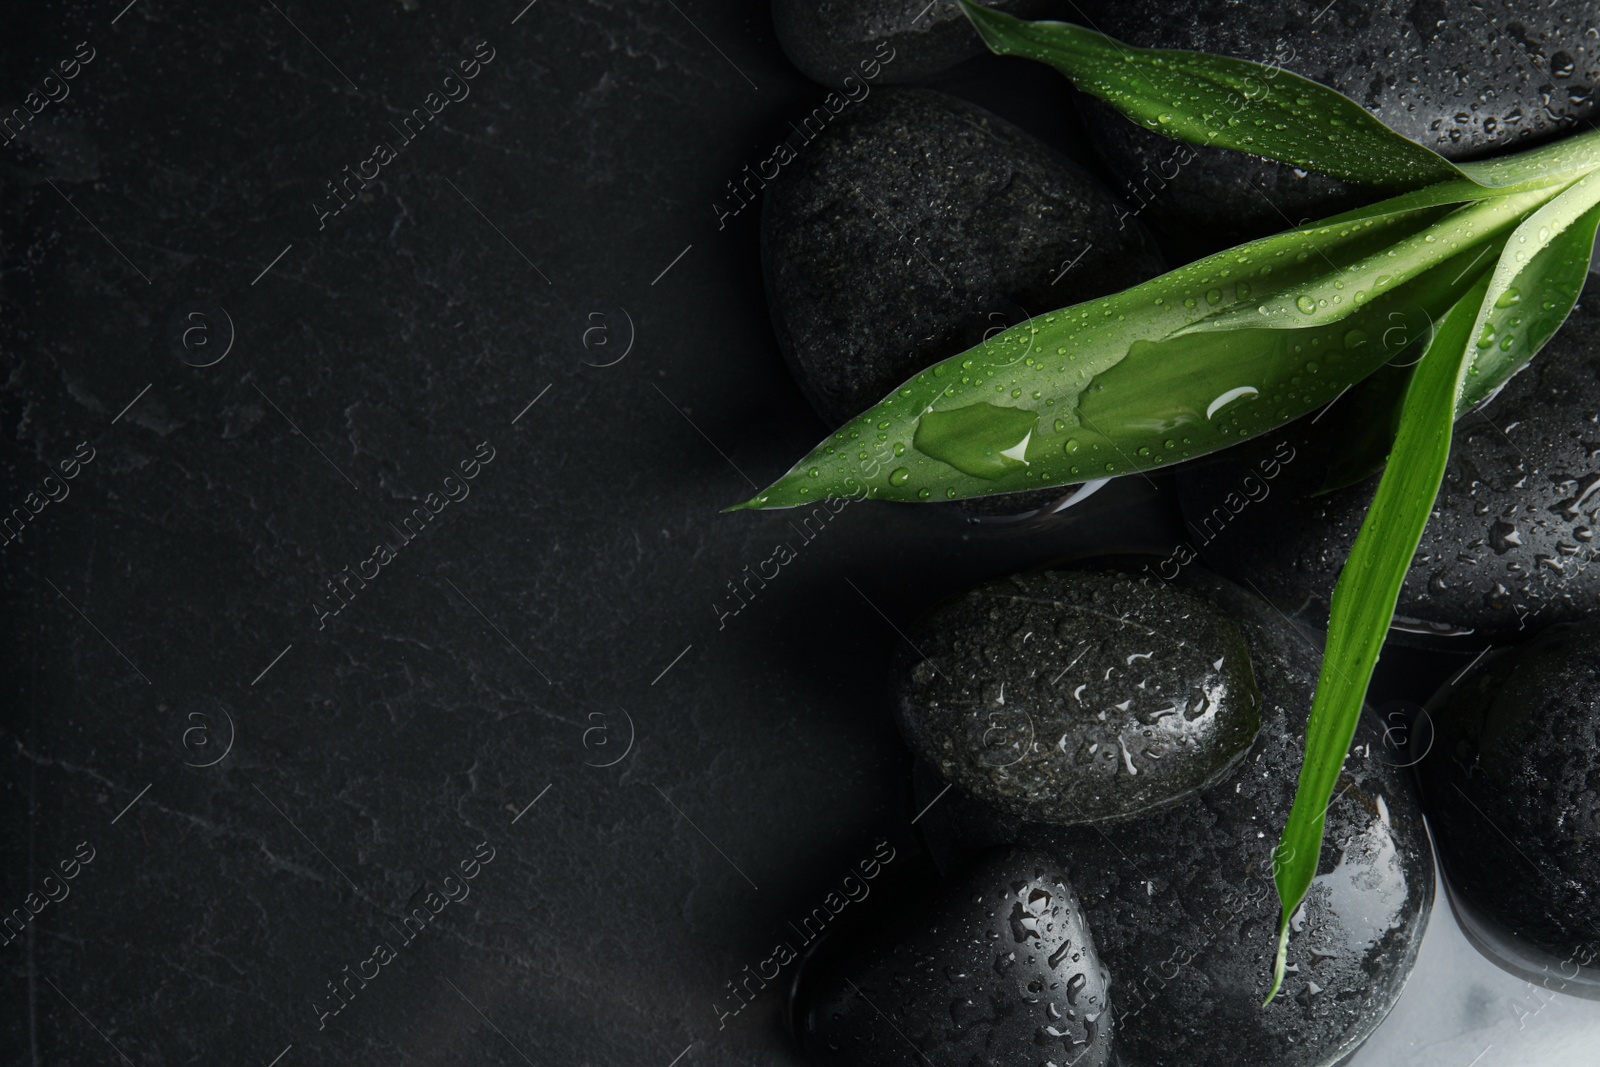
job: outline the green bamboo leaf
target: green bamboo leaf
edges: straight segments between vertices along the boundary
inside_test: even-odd
[[[1175,140],[1242,151],[1355,182],[1385,186],[1417,187],[1461,177],[1488,188],[1504,188],[1540,178],[1568,178],[1600,166],[1600,130],[1573,137],[1512,156],[1457,164],[1392,130],[1358,104],[1334,90],[1277,66],[1182,50],[1138,48],[1076,25],[1047,21],[1026,21],[961,0],[958,1],[991,51],[1045,62],[1068,76],[1079,90],[1106,101],[1132,120]]]
[[[1591,182],[1578,182],[1520,225],[1509,243],[1519,251],[1542,244],[1522,262],[1502,257],[1497,273],[1475,329],[1477,338],[1457,412],[1457,419],[1487,400],[1544,347],[1570,313],[1587,279],[1600,216],[1600,190]],[[1318,493],[1325,493],[1360,482],[1380,470],[1392,446],[1411,365],[1390,363],[1362,381],[1340,405],[1338,423],[1350,427]]]
[[[1537,148],[1506,156],[1457,164],[1457,169],[1475,183],[1492,188],[1504,188],[1540,179],[1571,180],[1574,176],[1600,168],[1600,131],[1588,131]]]
[[[1486,265],[1494,244],[1488,239],[1511,232],[1532,213],[1561,200],[1560,185],[1501,195],[1464,204],[1437,222],[1338,270],[1324,273],[1299,286],[1281,287],[1271,296],[1264,295],[1254,307],[1242,303],[1185,328],[1186,332],[1225,330],[1251,326],[1295,329],[1332,324],[1347,317],[1351,304],[1359,306],[1391,292],[1456,256],[1464,249],[1474,249]]]
[[[1580,213],[1600,199],[1600,182],[1584,177],[1564,186],[1550,199],[1548,189],[1506,195],[1461,206],[1451,217],[1455,233],[1471,233],[1486,225],[1503,231],[1505,220],[1523,216],[1505,242],[1483,243],[1478,257],[1466,270],[1499,260],[1476,332],[1480,339],[1468,371],[1469,389],[1462,399],[1458,416],[1502,386],[1548,339],[1570,311],[1587,271],[1594,230],[1589,230],[1587,245],[1580,234],[1571,242],[1562,240]],[[1401,405],[1414,361],[1387,364],[1355,386],[1340,410],[1340,423],[1349,427],[1319,493],[1355,484],[1381,469],[1398,429]],[[1265,324],[1293,327],[1303,321],[1320,321],[1337,311],[1341,295],[1351,291],[1360,302],[1370,293],[1429,268],[1444,255],[1438,243],[1455,239],[1442,227],[1435,227],[1349,268],[1340,276],[1269,308],[1264,303],[1259,310]],[[1208,326],[1226,326],[1238,311],[1211,319]],[[1541,294],[1523,306],[1522,292]],[[1393,252],[1408,266],[1395,270]],[[1419,243],[1437,251],[1431,258]]]
[[[1310,887],[1320,854],[1327,806],[1353,735],[1360,708],[1400,590],[1437,495],[1455,419],[1492,394],[1538,351],[1570,313],[1584,282],[1600,218],[1600,177],[1586,174],[1528,216],[1507,239],[1493,267],[1481,270],[1473,289],[1450,310],[1406,384],[1392,450],[1376,495],[1333,594],[1324,660],[1307,729],[1305,755],[1294,802],[1277,850],[1274,872],[1282,910],[1270,1001],[1282,986],[1290,918]]]
[[[1496,266],[1483,307],[1474,328],[1475,343],[1470,349],[1464,389],[1457,402],[1457,418],[1489,398],[1537,353],[1567,318],[1586,280],[1600,217],[1600,175],[1587,174],[1527,218],[1513,233]]]
[[[1402,584],[1437,496],[1449,451],[1457,398],[1466,375],[1473,329],[1490,286],[1491,271],[1486,267],[1441,321],[1406,390],[1399,432],[1373,501],[1332,595],[1327,643],[1306,731],[1305,755],[1292,808],[1274,856],[1274,878],[1282,908],[1273,979],[1267,1002],[1277,995],[1283,979],[1291,917],[1304,898],[1315,875],[1321,851],[1326,810],[1351,743],[1370,678],[1391,621]]]
[[[1465,180],[1431,187],[1220,253],[1123,292],[1039,317],[927,369],[832,435],[772,486],[738,507],[792,507],[831,497],[866,497],[905,501],[954,499],[1067,484],[1154,468],[1226,447],[1318,408],[1395,356],[1448,310],[1472,281],[1465,267],[1562,186],[1548,181],[1493,196]],[[1307,293],[1330,294],[1312,314],[1283,312]]]
[[[1247,152],[1354,182],[1384,186],[1417,187],[1462,177],[1464,172],[1437,153],[1393,131],[1347,96],[1277,66],[1188,51],[1136,48],[1079,26],[1056,22],[1023,20],[961,0],[963,9],[992,51],[1042,61],[1065,73],[1079,90],[1104,100],[1141,125],[1178,140]]]

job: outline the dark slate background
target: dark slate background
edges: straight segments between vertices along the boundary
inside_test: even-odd
[[[873,906],[897,906],[921,877],[905,754],[886,715],[883,673],[901,624],[937,599],[985,577],[1090,550],[1170,544],[1171,502],[1145,486],[1115,486],[1052,526],[970,525],[948,508],[848,507],[809,542],[780,514],[719,515],[823,434],[777,356],[761,289],[753,208],[719,229],[713,204],[818,95],[777,51],[764,4],[696,0],[201,4],[13,3],[0,28],[0,102],[7,113],[85,41],[95,56],[18,140],[0,147],[0,391],[7,514],[86,441],[94,456],[5,550],[4,910],[10,912],[85,841],[95,858],[4,952],[0,1062],[38,1064],[793,1064],[779,987],[718,1026],[727,988],[882,839],[898,850]],[[1441,901],[1411,989],[1358,1063],[1576,1063],[1594,1006],[1533,993],[1470,950]],[[944,83],[1080,156],[1059,83],[1042,71],[978,60]],[[494,58],[353,204],[318,227],[326,190],[484,41]],[[359,562],[475,451],[494,458],[343,610],[318,622],[326,581]],[[485,841],[495,857],[408,947],[389,926]],[[314,1005],[381,940],[399,954],[324,1030]],[[727,588],[783,541],[799,555],[737,616]],[[1395,694],[1426,696],[1423,684],[1390,670]]]

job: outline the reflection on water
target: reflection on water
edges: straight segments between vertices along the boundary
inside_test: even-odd
[[[1586,1064],[1596,1062],[1596,1005],[1578,997],[1555,992],[1487,963],[1460,926],[1453,907],[1435,907],[1404,993],[1384,1024],[1346,1063],[1346,1067],[1528,1067],[1551,1064]],[[1447,899],[1443,885],[1436,886],[1436,901]]]

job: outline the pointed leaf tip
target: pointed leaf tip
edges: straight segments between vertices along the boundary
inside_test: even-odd
[[[1289,917],[1286,913],[1281,920],[1280,934],[1275,959],[1272,985],[1265,999],[1262,1003],[1263,1008],[1270,1004],[1280,992],[1286,971],[1286,958],[1290,926]]]
[[[1047,20],[1028,21],[963,0],[961,8],[991,51],[1046,63],[1066,74],[1080,91],[1104,100],[1141,127],[1187,143],[1233,149],[1358,183],[1409,189],[1465,177],[1467,173],[1431,149],[1401,135],[1343,93],[1289,71],[1285,65],[1297,57],[1292,48],[1265,63],[1183,50],[1134,47],[1077,24]],[[1498,185],[1524,176],[1521,171],[1498,173],[1476,172],[1484,181]]]
[[[1004,13],[992,10],[967,0],[958,0],[961,9],[990,50],[1001,55],[1007,54],[1003,32],[1007,23],[1018,23],[1022,21]]]

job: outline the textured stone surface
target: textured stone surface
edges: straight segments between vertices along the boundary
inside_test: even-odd
[[[1262,1009],[1270,977],[1278,910],[1270,857],[1291,802],[1318,664],[1315,647],[1258,598],[1191,567],[1179,581],[1213,599],[1238,620],[1249,644],[1263,700],[1262,730],[1234,776],[1159,813],[1106,827],[1048,827],[1002,816],[951,791],[920,824],[949,863],[964,850],[1015,840],[1059,858],[1081,895],[1089,925],[1114,984],[1117,1060],[1126,1067],[1268,1063],[1294,1067],[1333,1065],[1376,1028],[1398,997],[1416,954],[1432,902],[1433,870],[1426,834],[1410,782],[1376,728],[1364,721],[1337,785],[1316,880],[1293,928],[1284,993]],[[920,792],[930,799],[938,788],[927,774]]]
[[[1464,646],[1529,633],[1543,626],[1583,618],[1600,606],[1600,553],[1594,540],[1600,521],[1600,319],[1589,296],[1541,353],[1487,405],[1459,421],[1438,501],[1398,600],[1399,624],[1420,633],[1457,632]],[[1277,436],[1245,444],[1178,475],[1190,543],[1210,565],[1323,627],[1329,598],[1377,484],[1375,479],[1321,497],[1309,496],[1321,485],[1329,454],[1328,436],[1338,433],[1337,410],[1314,429],[1302,423]],[[1245,480],[1272,453],[1293,458],[1266,489]]]
[[[1600,660],[1600,622],[1554,626],[1502,655],[1481,662],[1429,702],[1437,739],[1418,769],[1425,804],[1445,874],[1455,894],[1513,938],[1578,965],[1592,965],[1600,955]]]
[[[880,43],[890,47],[895,58],[882,77],[889,83],[921,80],[987,51],[954,0],[773,0],[772,13],[780,44],[789,58],[804,74],[825,85],[836,88],[847,85],[846,77],[861,77],[860,61],[872,58]],[[1064,5],[1046,0],[1000,0],[986,5],[1022,17],[1043,17]]]
[[[1456,160],[1522,148],[1575,128],[1575,123],[1597,113],[1596,86],[1600,84],[1600,0],[1527,3],[1515,0],[1343,0],[1329,8],[1324,0],[1265,3],[1254,0],[1096,0],[1083,6],[1096,28],[1133,45],[1206,51],[1278,66],[1332,87],[1357,101],[1390,127]],[[1084,110],[1103,156],[1124,181],[1146,221],[1153,219],[1218,247],[1279,230],[1301,219],[1322,217],[1377,195],[1292,167],[1212,146],[1185,147],[1130,122],[1099,101],[1088,100]]]
[[[762,218],[762,258],[774,329],[803,391],[831,428],[854,416],[927,365],[980,343],[986,336],[1038,314],[1126,287],[1159,273],[1161,261],[1138,225],[1119,226],[1119,206],[1090,175],[1011,125],[950,96],[926,90],[877,91],[798,151],[798,156],[767,189]]]
[[[1001,849],[980,861],[972,871],[943,883],[932,900],[908,916],[888,916],[883,935],[818,979],[797,1013],[806,1047],[814,1063],[854,1067],[887,1067],[911,1062],[996,1067],[1039,1061],[1105,1067],[1111,1060],[1108,978],[1100,964],[1078,900],[1057,858],[1024,849]]]
[[[1071,824],[1126,817],[1157,809],[1223,777],[1251,745],[1259,723],[1259,696],[1240,629],[1214,603],[1161,583],[1090,571],[1063,571],[1021,576],[980,587],[942,606],[912,629],[899,666],[898,718],[912,750],[965,792],[1013,814],[1046,823]]]
[[[853,506],[830,522],[716,511],[752,489],[717,449],[753,479],[777,476],[816,439],[817,423],[775,349],[761,291],[754,211],[719,231],[710,204],[817,96],[777,49],[763,11],[737,1],[647,3],[494,7],[366,0],[337,5],[132,5],[56,1],[8,7],[0,37],[0,108],[13,107],[85,39],[98,54],[14,144],[0,145],[0,480],[5,510],[41,508],[0,555],[5,714],[0,732],[0,909],[18,909],[86,840],[96,854],[0,955],[0,1064],[117,1064],[168,1064],[278,1065],[645,1064],[714,1067],[801,1064],[776,986],[718,1027],[729,988],[887,836],[910,860],[907,761],[881,682],[900,636],[848,584],[901,627],[944,595],[1110,538],[1164,529],[1164,509],[1096,507],[1116,494],[1160,500],[1142,478],[1104,489],[1069,526],[996,537],[924,509]],[[497,56],[325,231],[311,206],[463,57],[486,40]],[[496,456],[400,555],[319,630],[313,604],[337,605],[325,583],[360,562],[484,440]],[[229,355],[207,368],[168,331],[223,345],[226,322],[173,315],[204,298],[230,313],[237,336]],[[715,609],[786,540],[799,554],[722,626]],[[1588,1036],[1558,1003],[1494,1044]],[[430,901],[425,883],[456,895],[410,943],[388,925]],[[1480,1032],[1459,1011],[1423,1019],[1420,1040]],[[398,953],[364,989],[352,978],[383,939]],[[496,853],[460,896],[461,868],[484,840]],[[357,995],[318,1030],[335,978]],[[87,440],[96,456],[64,483],[60,466]],[[1049,126],[1048,112],[1001,112],[1031,129]],[[1480,981],[1511,980],[1480,959]]]
[[[811,444],[817,428],[773,342],[760,283],[755,212],[718,231],[710,202],[817,92],[777,51],[763,12],[731,2],[612,6],[480,6],[359,0],[348,5],[166,6],[132,5],[53,3],[6,10],[0,46],[7,109],[86,39],[98,54],[14,144],[0,145],[0,482],[4,505],[33,515],[0,557],[5,698],[0,750],[0,910],[10,913],[86,840],[96,856],[0,955],[0,1064],[90,1064],[133,1064],[266,1063],[380,1065],[670,1064],[725,1067],[800,1063],[775,986],[718,1028],[730,981],[766,957],[787,916],[807,914],[882,837],[907,842],[906,757],[879,684],[897,636],[844,579],[899,621],[956,590],[1035,561],[1058,537],[991,544],[977,559],[963,529],[914,510],[853,507],[829,521],[718,513]],[[480,41],[496,56],[351,202],[318,229],[329,181],[355,169]],[[443,908],[406,945],[399,928],[432,885]],[[460,898],[460,867],[483,841],[496,852]],[[742,609],[729,590],[747,571],[773,574]],[[409,541],[396,530],[418,509],[443,508]],[[359,986],[380,940],[397,956]],[[61,469],[84,441],[95,454],[67,481]],[[373,579],[375,545],[403,545]],[[327,1024],[337,980],[355,995]],[[777,572],[766,566],[781,541],[798,553]]]

